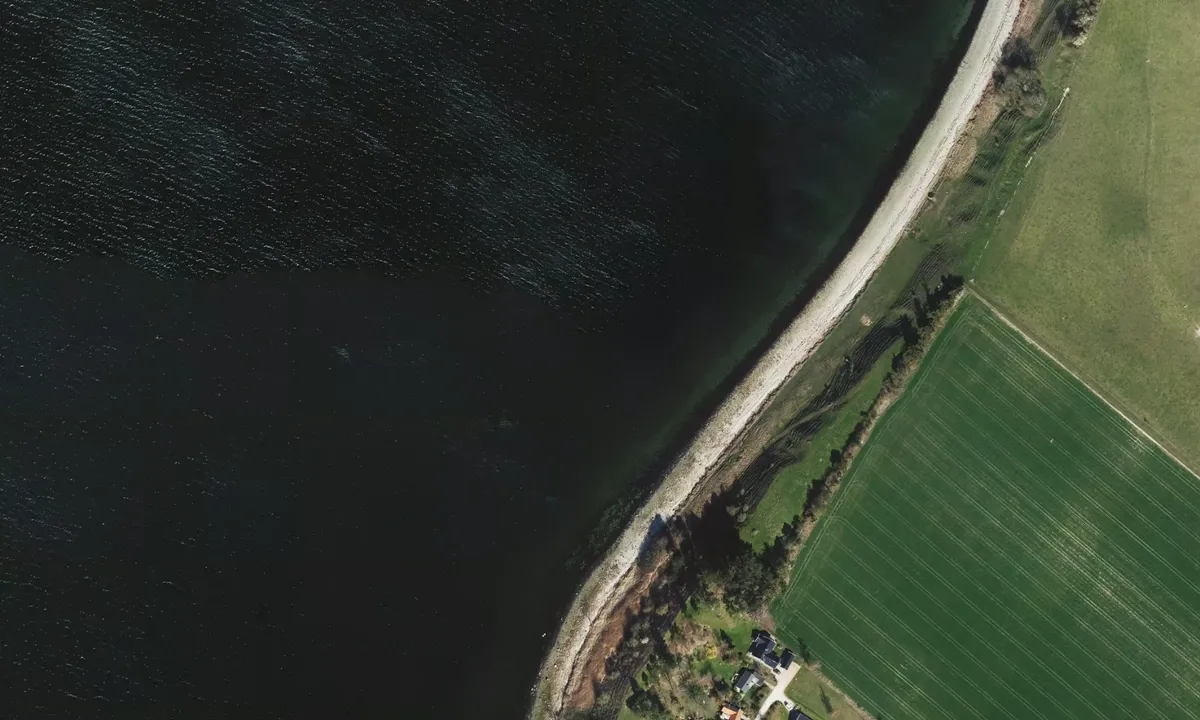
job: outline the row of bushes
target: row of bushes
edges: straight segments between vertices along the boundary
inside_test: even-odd
[[[997,93],[1007,106],[1016,108],[1027,117],[1036,117],[1045,107],[1046,95],[1041,75],[1038,66],[1036,53],[1026,38],[1018,37],[1007,42],[1003,50],[1000,62],[993,74],[993,80]]]
[[[948,309],[964,284],[963,278],[956,275],[945,275],[935,289],[926,291],[924,302],[918,297],[913,297],[913,316],[903,315],[900,320],[904,342],[902,350],[893,357],[890,370],[883,380],[882,389],[872,406],[865,412],[848,437],[842,449],[833,451],[830,465],[821,477],[814,481],[809,489],[804,508],[802,520],[811,521],[826,504],[856,454],[865,441],[870,428],[883,408],[901,390],[917,367],[917,362],[926,350],[932,338],[943,323]],[[785,537],[790,530],[785,525],[780,536]]]
[[[1058,18],[1063,34],[1076,46],[1081,45],[1091,30],[1098,16],[1101,3],[1101,0],[1069,0],[1058,8]]]

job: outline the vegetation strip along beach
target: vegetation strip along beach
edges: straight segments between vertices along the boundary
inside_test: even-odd
[[[610,606],[634,567],[647,532],[658,517],[672,517],[685,504],[696,486],[725,453],[785,381],[798,369],[839,321],[900,239],[922,205],[991,79],[991,74],[1020,8],[1020,0],[989,0],[968,50],[942,102],[911,157],[857,243],[810,304],[790,326],[713,417],[682,456],[577,594],[542,668],[531,715],[536,718],[558,716],[576,664],[586,649],[590,630]]]

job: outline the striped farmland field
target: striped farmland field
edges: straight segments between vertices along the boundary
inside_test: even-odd
[[[903,396],[883,417],[803,550],[789,588],[771,607],[779,635],[792,647],[807,647],[826,673],[871,714],[891,720],[985,720],[1011,718],[1200,717],[1200,482],[1079,382],[970,295],[960,304]]]

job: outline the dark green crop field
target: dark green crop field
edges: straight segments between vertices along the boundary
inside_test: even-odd
[[[1200,717],[1200,482],[1079,382],[1006,325],[975,297],[966,297],[936,342],[909,388],[879,424],[803,551],[790,587],[772,607],[779,635],[793,647],[806,647],[828,675],[873,715],[893,720],[1036,718]]]

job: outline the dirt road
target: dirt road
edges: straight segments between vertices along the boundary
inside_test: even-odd
[[[642,542],[656,517],[671,517],[684,505],[693,490],[789,377],[799,369],[848,310],[918,213],[991,79],[992,72],[1020,8],[1020,0],[989,0],[966,54],[941,103],[906,164],[857,242],[810,304],[797,317],[695,438],[580,590],[541,669],[532,716],[537,720],[559,717],[579,657],[588,651],[590,630],[629,583]]]

